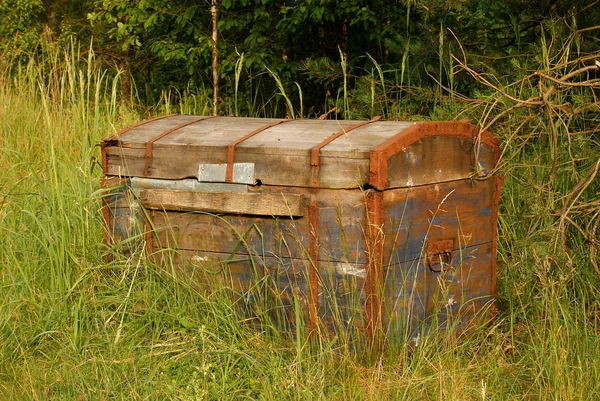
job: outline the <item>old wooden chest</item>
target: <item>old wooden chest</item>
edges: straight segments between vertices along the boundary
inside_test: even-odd
[[[497,209],[501,180],[489,177],[498,159],[498,142],[492,135],[464,122],[430,122],[294,120],[176,115],[145,121],[123,131],[101,143],[105,186],[125,183],[125,188],[107,197],[104,212],[110,242],[132,244],[127,238],[144,238],[148,253],[159,256],[176,249],[176,264],[218,273],[243,295],[262,283],[271,283],[270,290],[257,293],[270,298],[272,309],[293,322],[299,317],[310,327],[336,330],[341,327],[374,336],[381,333],[389,337],[413,338],[428,327],[464,326],[491,303],[495,295]]]

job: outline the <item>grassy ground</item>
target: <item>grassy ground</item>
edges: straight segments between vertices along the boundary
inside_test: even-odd
[[[0,323],[0,398],[10,400],[83,399],[253,399],[270,400],[293,399],[488,400],[527,399],[579,400],[600,398],[600,282],[593,267],[598,216],[598,183],[593,169],[598,156],[598,133],[580,134],[597,128],[598,120],[586,113],[584,121],[559,119],[561,110],[544,113],[544,105],[532,113],[529,107],[516,106],[536,89],[524,75],[522,85],[495,92],[473,106],[495,108],[489,119],[510,109],[493,126],[506,145],[502,173],[506,178],[501,208],[499,251],[500,273],[497,320],[458,342],[450,342],[444,335],[427,337],[415,348],[400,346],[369,362],[335,338],[309,347],[301,338],[296,342],[246,328],[226,297],[217,291],[207,291],[137,258],[106,261],[100,217],[99,160],[98,141],[142,118],[118,100],[118,82],[86,60],[74,60],[69,54],[0,73]],[[570,101],[563,90],[551,92],[553,103]],[[440,108],[439,115],[455,114],[456,105],[451,110]],[[548,69],[548,73],[564,74],[564,70]],[[482,126],[488,115],[481,114]],[[580,96],[589,96],[579,87]]]

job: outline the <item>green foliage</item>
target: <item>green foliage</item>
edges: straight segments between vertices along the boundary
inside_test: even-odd
[[[387,116],[431,113],[438,101],[423,102],[421,93],[440,92],[440,86],[473,97],[478,86],[467,76],[458,74],[453,58],[463,52],[486,57],[482,65],[493,65],[497,74],[511,73],[511,58],[536,53],[539,35],[561,19],[574,28],[589,28],[597,21],[598,11],[583,1],[513,0],[503,2],[478,0],[406,0],[401,2],[341,0],[278,1],[274,0],[224,0],[219,3],[219,48],[222,103],[237,97],[237,113],[241,115],[284,115],[284,110],[275,94],[280,92],[279,85],[270,78],[265,67],[276,73],[297,110],[300,97],[309,115],[319,115],[337,108],[337,88],[346,85],[345,99],[356,103],[352,112],[346,106],[340,116],[364,117],[373,113]],[[0,42],[7,46],[30,50],[36,46],[41,34],[47,42],[73,33],[84,39],[94,36],[94,48],[100,60],[111,66],[117,65],[123,75],[122,88],[126,98],[133,97],[147,105],[156,104],[165,91],[176,97],[187,90],[199,96],[211,80],[211,30],[209,4],[188,1],[150,0],[87,0],[76,4],[65,0],[44,1],[9,0],[4,3],[0,24]],[[372,72],[376,65],[380,67],[387,81],[372,95]],[[346,79],[341,75],[339,48],[342,52],[347,72]],[[393,107],[384,104],[378,99],[394,99]],[[243,69],[239,69],[239,54],[244,54]],[[299,89],[313,88],[300,96]],[[87,14],[88,25],[81,23]],[[367,103],[371,110],[367,113],[364,108]]]
[[[72,35],[77,35],[79,40],[87,41],[89,37],[89,27],[85,16],[91,4],[91,0],[85,0],[74,2],[67,0],[5,0],[0,3],[0,52],[17,62],[26,61],[32,51],[42,45],[48,47],[55,45],[59,47],[68,45]]]
[[[25,52],[30,51],[37,45],[41,28],[38,22],[39,18],[44,12],[44,5],[42,0],[8,0],[0,2],[0,41],[4,44],[11,42],[14,47],[18,49],[23,49]]]

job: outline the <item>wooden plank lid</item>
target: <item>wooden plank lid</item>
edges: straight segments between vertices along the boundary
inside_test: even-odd
[[[297,120],[171,115],[139,123],[102,142],[104,171],[106,175],[176,179],[195,177],[204,180],[199,173],[199,166],[215,165],[213,182],[236,182],[237,164],[244,165],[244,174],[253,174],[253,180],[269,185],[332,188],[353,188],[369,186],[380,190],[468,178],[474,174],[485,174],[493,169],[498,158],[498,141],[488,132],[480,133],[478,128],[465,122],[418,122],[382,121],[376,118],[369,121]]]

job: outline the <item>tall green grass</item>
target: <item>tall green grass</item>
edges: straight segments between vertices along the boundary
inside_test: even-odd
[[[499,82],[464,108],[466,114],[488,121],[499,116],[492,127],[504,141],[502,173],[506,178],[501,207],[499,247],[500,274],[497,320],[476,329],[458,342],[444,332],[423,337],[417,345],[397,344],[373,360],[366,361],[357,350],[348,347],[343,336],[311,342],[302,336],[289,339],[250,329],[223,291],[207,290],[191,276],[182,276],[135,255],[107,261],[100,214],[101,198],[98,142],[120,128],[146,117],[120,100],[119,72],[102,69],[95,63],[92,51],[82,58],[76,46],[64,52],[50,51],[24,65],[0,65],[0,321],[0,399],[222,399],[305,400],[316,399],[471,400],[540,399],[569,400],[600,398],[600,284],[590,257],[590,247],[596,244],[598,177],[580,188],[599,157],[597,112],[593,107],[593,88],[572,87],[552,94],[552,104],[571,102],[591,109],[566,119],[559,109],[515,107],[515,100],[538,96],[536,78],[524,72],[517,86]],[[356,110],[349,90],[341,90],[344,113],[355,115],[379,113],[370,88],[375,83],[382,88],[377,96],[391,96],[385,112],[389,117],[402,113],[393,109],[394,93],[383,94],[394,82],[384,82],[385,68],[375,65],[365,110]],[[206,98],[180,95],[175,103],[166,95],[151,113],[204,110]],[[582,64],[565,64],[556,48],[547,48],[540,72],[560,78]],[[456,105],[436,109],[436,117],[455,117]],[[569,212],[560,220],[565,202]],[[487,77],[473,71],[475,80]]]

